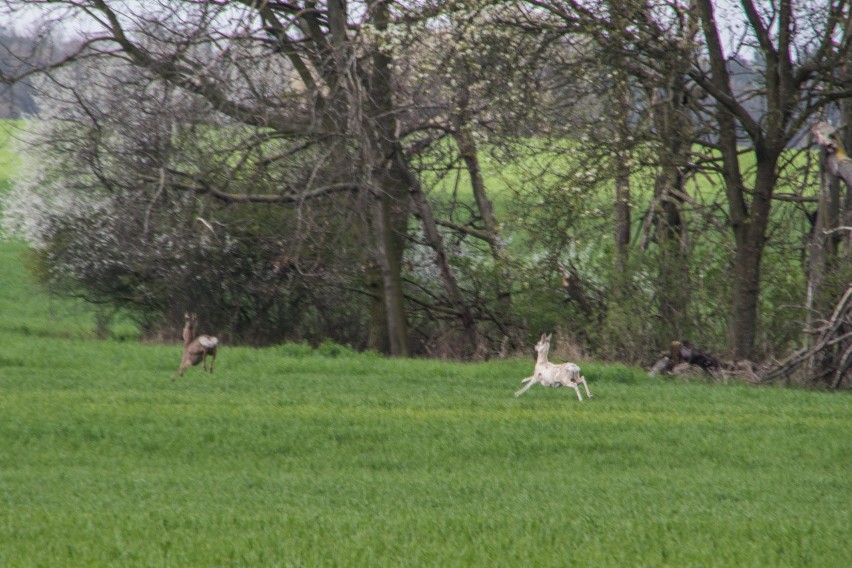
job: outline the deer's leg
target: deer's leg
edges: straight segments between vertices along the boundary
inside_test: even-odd
[[[590,393],[585,377],[581,376],[580,375],[579,381],[583,386],[587,394],[587,398],[591,398],[594,396]]]
[[[184,351],[179,368],[172,378],[173,383],[177,377],[182,377],[185,371],[188,367],[192,365],[192,361],[190,356]]]
[[[201,356],[202,370],[207,371],[206,361],[207,355],[206,351],[202,351]]]
[[[534,376],[529,378],[527,384],[523,388],[513,394],[516,398],[523,394],[539,381],[539,375]]]
[[[216,352],[214,351],[210,353],[211,361],[211,363],[209,371],[212,375],[216,356]]]
[[[534,379],[534,376],[530,376],[530,377],[525,378],[521,381],[523,385],[529,382]]]
[[[571,384],[570,386],[574,389],[577,395],[580,402],[583,400],[580,392],[579,387],[577,384]]]

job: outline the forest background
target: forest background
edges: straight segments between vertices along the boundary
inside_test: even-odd
[[[108,335],[114,317],[130,317],[144,339],[174,339],[185,309],[198,311],[205,328],[230,343],[335,342],[384,353],[470,359],[503,355],[527,348],[541,331],[554,330],[581,355],[647,364],[674,339],[686,339],[727,357],[763,361],[807,344],[852,281],[852,193],[826,170],[824,156],[810,143],[810,126],[820,121],[849,125],[850,6],[848,1],[730,3],[709,1],[341,2],[5,2],[4,21],[27,21],[27,28],[9,26],[2,32],[2,74],[11,87],[0,96],[6,116],[20,116],[21,172],[3,198],[4,231],[30,243],[30,269],[52,293],[81,297],[95,306],[101,334]]]

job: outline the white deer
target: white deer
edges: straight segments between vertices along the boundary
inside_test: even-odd
[[[209,355],[211,358],[209,372],[212,373],[215,360],[218,341],[216,337],[205,335],[194,336],[196,329],[198,320],[196,314],[187,312],[185,314],[185,325],[183,330],[184,348],[180,366],[176,374],[171,378],[173,382],[178,376],[182,376],[188,367],[197,365],[201,362],[203,370],[207,371],[206,360]]]
[[[517,398],[537,383],[547,387],[559,387],[564,386],[574,388],[580,401],[583,400],[578,386],[582,384],[587,394],[588,398],[592,398],[585,377],[581,376],[579,366],[573,363],[554,364],[548,361],[551,336],[543,333],[535,347],[537,358],[533,376],[523,379],[522,383],[526,383],[525,387],[514,393]]]

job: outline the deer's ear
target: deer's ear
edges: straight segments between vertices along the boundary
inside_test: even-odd
[[[542,333],[541,338],[540,336],[540,341],[546,341],[548,339],[546,335],[546,333]]]
[[[550,334],[548,334],[546,338],[547,342],[551,342],[550,341],[552,337],[552,333]]]

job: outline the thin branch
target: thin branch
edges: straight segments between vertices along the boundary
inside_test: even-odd
[[[298,193],[294,192],[283,194],[238,194],[225,192],[211,187],[205,180],[194,180],[195,183],[188,183],[172,180],[167,183],[167,187],[209,196],[228,204],[237,203],[298,204],[304,201],[323,197],[339,193],[356,192],[362,189],[359,185],[351,183],[341,183],[324,186]],[[159,182],[159,177],[142,175],[141,180],[149,182]],[[179,175],[184,175],[177,172],[170,172]]]

